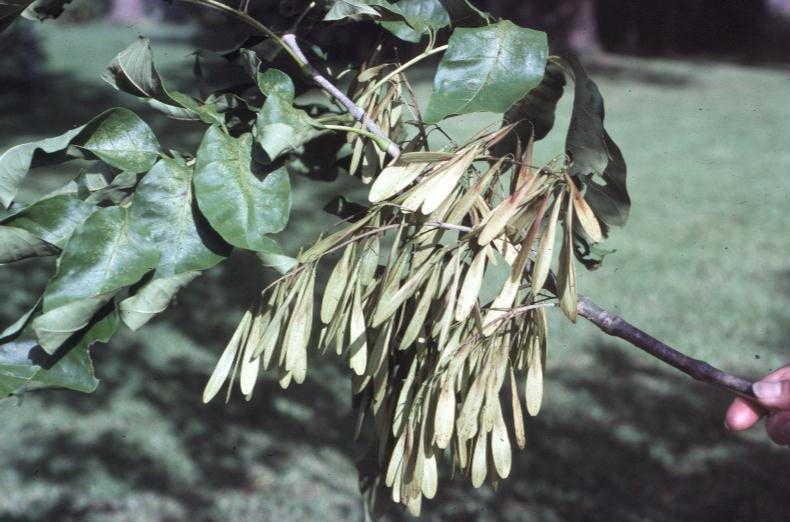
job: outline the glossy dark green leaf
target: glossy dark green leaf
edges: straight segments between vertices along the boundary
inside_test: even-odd
[[[74,146],[80,147],[94,154],[110,165],[119,169],[134,172],[143,172],[149,169],[155,162],[159,152],[159,143],[151,130],[134,112],[121,108],[115,108],[98,115],[86,124],[66,132],[56,137],[18,145],[9,149],[0,156],[0,202],[7,207],[13,200],[25,176],[30,169],[45,164],[57,163],[84,156]]]
[[[52,245],[62,248],[75,229],[82,224],[85,220],[97,207],[76,197],[65,195],[57,195],[39,201],[0,221],[1,225],[9,226],[23,229],[44,241]],[[0,250],[3,244],[0,240]]]
[[[91,297],[75,300],[49,310],[38,316],[32,321],[31,325],[39,343],[46,352],[52,354],[71,339],[78,333],[89,326],[95,314],[112,299],[114,293],[107,293]]]
[[[74,335],[90,324],[96,312],[109,301],[118,290],[135,283],[147,272],[156,266],[159,256],[157,249],[135,233],[129,224],[129,209],[118,207],[108,207],[93,213],[68,241],[59,260],[58,271],[45,290],[43,298],[42,314],[33,320],[32,326],[43,349],[49,353],[53,353]]]
[[[128,208],[108,207],[94,212],[73,235],[66,245],[59,261],[58,272],[48,285],[44,294],[43,309],[45,313],[70,303],[111,293],[137,282],[147,272],[157,266],[159,254],[150,241],[136,233],[130,223],[131,212]]]
[[[27,325],[32,317],[39,309],[41,302],[41,297],[36,302],[26,313],[21,316],[13,323],[0,332],[0,344],[10,341],[17,337],[20,333]]]
[[[619,149],[604,128],[604,101],[596,84],[588,75],[580,63],[576,59],[567,61],[573,72],[575,85],[573,110],[566,140],[566,151],[572,161],[570,174],[587,178],[585,198],[597,217],[607,226],[622,226],[626,223],[630,209],[630,199],[626,186],[626,165]],[[596,182],[596,176],[600,176],[605,183]]]
[[[24,177],[30,168],[36,167],[39,162],[34,160],[44,156],[49,156],[64,151],[86,126],[82,126],[68,131],[59,136],[38,141],[18,145],[9,149],[0,156],[0,203],[7,207],[11,204]],[[36,154],[40,150],[38,158]],[[64,160],[69,158],[63,156]]]
[[[31,363],[28,357],[28,353],[38,345],[33,341],[16,341],[4,344],[0,344],[0,398],[6,397],[16,392],[21,388],[39,371],[40,367]]]
[[[533,139],[537,141],[544,138],[552,128],[554,124],[557,104],[563,94],[566,80],[563,68],[554,62],[548,62],[544,76],[539,85],[533,89],[506,112],[503,121],[503,126],[519,122],[514,131],[497,144],[497,150],[504,154],[508,153],[515,149],[515,140],[518,135],[524,144],[528,142],[530,135],[534,133]]]
[[[266,97],[266,101],[258,114],[253,132],[256,139],[272,161],[283,153],[299,148],[308,141],[319,135],[322,131],[317,127],[317,123],[304,111],[293,106],[295,93],[293,83],[288,75],[277,69],[269,69],[264,72],[257,74],[257,82],[261,91]]]
[[[54,255],[59,252],[58,248],[54,245],[50,244],[24,229],[10,226],[0,225],[0,265],[17,261],[28,258]]]
[[[482,27],[456,29],[450,39],[449,46],[440,63],[434,82],[434,88],[424,117],[427,122],[437,122],[446,116],[484,111],[495,112],[504,112],[512,105],[540,83],[544,73],[548,51],[546,33],[519,27],[507,20]]]
[[[130,224],[135,233],[157,249],[160,255],[156,270],[156,278],[168,277],[190,271],[207,269],[215,265],[230,253],[230,248],[210,227],[199,211],[194,201],[192,190],[193,168],[178,159],[162,158],[140,181],[135,191],[130,211]]]
[[[96,342],[107,342],[117,329],[118,323],[118,315],[110,305],[107,310],[102,312],[84,333],[65,344],[55,354],[49,355],[33,340],[17,341],[0,345],[0,398],[30,390],[41,388],[64,388],[87,393],[94,391],[98,383],[88,351],[89,347]]]
[[[211,225],[228,243],[241,248],[257,251],[270,251],[275,247],[272,240],[264,235],[281,231],[286,225],[291,205],[290,184],[287,172],[284,167],[271,172],[261,181],[253,171],[255,167],[252,157],[253,138],[251,134],[245,134],[238,138],[231,137],[217,127],[211,127],[206,133],[198,150],[194,181],[195,193],[200,209]]]
[[[207,123],[219,123],[223,121],[222,116],[210,107],[187,95],[176,91],[171,92],[166,89],[161,78],[155,66],[149,38],[139,37],[135,42],[121,52],[111,61],[101,78],[116,89],[140,98],[156,109],[175,119],[186,120],[201,120]]]
[[[400,0],[397,5],[405,21],[381,22],[381,26],[389,31],[402,40],[413,42],[419,42],[429,29],[434,32],[450,24],[450,17],[440,0]]]
[[[158,156],[160,148],[158,140],[149,126],[131,111],[124,109],[115,109],[108,112],[101,122],[81,146],[97,156],[102,160],[112,166],[124,170],[137,173],[146,171],[152,167]]]

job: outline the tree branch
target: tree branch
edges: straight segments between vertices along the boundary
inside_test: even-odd
[[[697,380],[724,388],[738,395],[751,400],[755,398],[751,382],[720,370],[703,361],[689,357],[658,340],[614,314],[601,308],[585,296],[579,296],[577,307],[578,314],[596,325],[605,333],[620,338],[641,349],[651,355],[683,372]]]
[[[386,150],[394,159],[400,156],[400,148],[394,143],[393,143],[380,127],[369,117],[365,113],[363,109],[357,105],[333,84],[327,79],[309,62],[296,41],[296,36],[291,33],[282,36],[281,40],[289,49],[292,55],[297,57],[299,63],[303,69],[312,79],[316,83],[342,104],[356,120],[360,122],[373,134],[378,136],[388,144]]]

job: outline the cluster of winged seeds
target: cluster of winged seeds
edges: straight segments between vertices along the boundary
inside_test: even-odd
[[[574,232],[591,244],[602,240],[602,227],[561,160],[537,170],[531,166],[531,141],[523,153],[493,158],[488,151],[513,128],[507,127],[477,138],[452,152],[408,152],[374,179],[369,196],[372,206],[363,214],[317,242],[299,256],[299,264],[263,292],[261,301],[246,312],[206,386],[204,401],[211,400],[229,376],[239,376],[241,393],[250,398],[259,370],[276,367],[282,387],[305,380],[309,346],[345,357],[353,373],[353,388],[374,438],[380,476],[394,499],[418,514],[422,497],[433,498],[438,488],[438,455],[444,451],[455,469],[469,476],[474,486],[506,478],[511,470],[511,446],[525,447],[525,424],[518,382],[525,382],[526,412],[536,416],[541,406],[547,339],[546,307],[559,306],[572,321],[576,316],[576,294],[573,249]],[[324,255],[342,251],[317,305],[315,294],[317,265]],[[492,299],[484,299],[481,292],[490,272],[504,269],[506,276]],[[557,238],[561,243],[556,277],[551,270]]]

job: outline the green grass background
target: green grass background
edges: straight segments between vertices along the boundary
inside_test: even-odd
[[[328,521],[361,520],[349,413],[349,389],[338,364],[314,358],[308,382],[283,392],[269,378],[259,384],[252,402],[199,404],[202,387],[241,312],[267,277],[251,256],[235,254],[228,263],[204,275],[180,295],[175,306],[136,335],[123,331],[108,345],[94,348],[100,387],[92,396],[56,390],[0,401],[0,521],[46,520],[113,521],[135,520]],[[600,270],[580,275],[580,290],[670,344],[722,368],[752,378],[790,361],[790,105],[787,70],[707,61],[644,60],[602,56],[590,68],[607,102],[607,127],[627,158],[633,209],[628,227],[615,233],[610,245],[617,249]],[[761,430],[736,436],[722,428],[728,394],[696,383],[586,324],[571,325],[558,316],[553,320],[545,406],[539,417],[528,421],[528,448],[514,460],[514,474],[495,491],[487,486],[475,491],[464,479],[443,477],[438,498],[425,505],[424,521],[695,520],[785,520],[790,513],[790,453],[768,443]],[[28,91],[5,89],[0,96],[0,150],[30,139],[57,134],[108,107],[125,103],[146,115],[165,145],[196,146],[200,129],[155,117],[129,97],[116,93],[97,79],[104,65],[140,32],[153,38],[158,66],[177,84],[190,74],[189,31],[176,27],[49,26],[37,27],[47,53],[45,81]],[[293,221],[281,239],[292,250],[316,236],[326,219],[320,209],[334,194],[350,190],[363,199],[365,191],[350,179],[324,184],[297,178]],[[25,310],[45,284],[51,260],[0,267],[0,324],[6,324]],[[459,138],[497,119],[493,114],[449,120],[445,128]],[[544,161],[560,153],[564,118],[537,152]],[[30,190],[64,181],[73,169],[33,173]],[[416,71],[417,91],[423,101],[431,93],[428,72]],[[393,508],[391,520],[409,518]]]

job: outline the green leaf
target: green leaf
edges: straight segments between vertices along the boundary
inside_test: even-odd
[[[358,20],[364,17],[380,18],[383,15],[398,15],[399,11],[398,6],[384,0],[335,0],[330,9],[324,17],[324,21],[332,21],[347,18]]]
[[[37,346],[35,341],[23,341],[0,344],[0,398],[6,397],[16,392],[21,388],[39,371],[40,367],[31,363],[27,355],[31,350]]]
[[[24,340],[0,345],[0,398],[28,390],[42,388],[64,388],[87,393],[94,391],[98,383],[94,375],[93,367],[88,351],[89,347],[96,342],[107,342],[117,329],[118,323],[118,316],[113,307],[108,307],[81,336],[71,340],[53,355],[48,355],[34,340]]]
[[[597,217],[607,226],[622,226],[626,223],[630,209],[630,199],[626,186],[626,166],[620,150],[605,130],[603,125],[605,113],[603,99],[597,86],[577,60],[566,60],[573,73],[575,84],[573,108],[566,141],[566,151],[571,160],[570,175],[587,178],[585,198]],[[593,176],[600,176],[605,183],[598,183]]]
[[[155,162],[159,152],[159,144],[151,129],[135,114],[127,109],[115,108],[98,115],[86,124],[66,132],[56,137],[18,145],[9,149],[0,156],[0,202],[7,207],[11,204],[25,176],[30,169],[46,164],[57,163],[84,156],[73,146],[81,147],[94,154],[113,167],[134,172],[143,172],[149,169]]]
[[[137,330],[149,321],[154,316],[164,311],[178,291],[200,275],[200,271],[190,271],[167,277],[154,279],[145,284],[132,296],[120,302],[118,307],[122,321],[132,330]]]
[[[381,22],[381,26],[389,31],[402,40],[413,42],[418,42],[429,30],[436,31],[450,24],[450,16],[439,0],[402,0],[396,4],[405,21]]]
[[[150,127],[131,111],[124,109],[114,109],[107,114],[96,129],[82,146],[110,165],[119,169],[137,173],[146,171],[152,167],[158,156],[160,147],[157,139]]]
[[[185,94],[176,91],[170,92],[165,88],[161,78],[155,66],[149,38],[139,37],[136,41],[116,56],[107,67],[101,78],[118,90],[140,98],[156,109],[175,119],[186,120],[201,120],[207,123],[220,123],[224,121],[221,115],[211,107]]]
[[[0,332],[0,344],[12,340],[18,336],[22,330],[26,327],[33,315],[33,314],[37,312],[41,303],[41,297],[36,302],[26,313],[21,316],[13,323]]]
[[[238,138],[233,138],[214,125],[207,131],[198,150],[194,181],[195,193],[200,209],[214,229],[229,243],[237,247],[262,252],[269,252],[277,248],[275,243],[264,235],[281,231],[286,225],[291,204],[290,184],[286,170],[282,167],[268,174],[263,180],[259,180],[253,170],[252,148],[253,140],[251,133],[245,134]]]
[[[39,257],[57,254],[59,251],[57,247],[42,240],[38,237],[23,229],[10,226],[0,225],[0,265],[13,262],[32,257]]]
[[[66,132],[59,136],[38,141],[18,145],[7,150],[0,157],[0,203],[7,207],[11,204],[25,175],[29,169],[37,166],[42,163],[41,156],[52,156],[65,150],[78,135],[85,129],[86,125]],[[64,156],[60,161],[64,161],[69,158]]]
[[[33,320],[32,325],[40,344],[45,351],[52,353],[78,332],[90,324],[94,315],[118,290],[136,283],[147,272],[156,266],[159,256],[155,248],[132,231],[129,221],[129,210],[121,207],[109,207],[94,212],[68,241],[59,260],[58,272],[48,285],[43,296],[42,315]]]
[[[266,100],[257,117],[253,132],[256,139],[272,161],[282,154],[296,149],[322,133],[317,124],[306,112],[293,106],[295,94],[293,82],[288,75],[277,69],[269,69],[262,73],[258,73],[256,79],[261,92],[266,96]]]
[[[488,13],[479,9],[467,0],[439,0],[447,12],[450,18],[453,27],[477,27],[486,25],[492,22],[492,16]]]
[[[114,296],[111,292],[101,295],[77,300],[54,308],[35,318],[31,324],[40,345],[46,352],[52,354],[78,332],[86,328],[91,322],[94,315]]]
[[[453,33],[434,80],[434,89],[427,107],[425,120],[430,123],[437,122],[450,115],[487,111],[492,112],[503,112],[541,82],[544,73],[548,51],[546,33],[519,27],[508,21],[502,21],[495,24],[477,28],[458,28]]]
[[[45,313],[70,303],[84,299],[90,299],[114,292],[139,281],[145,273],[157,266],[159,254],[149,240],[138,235],[131,225],[129,208],[109,207],[94,212],[68,241],[59,260],[58,272],[48,285],[44,293],[43,308]]]
[[[23,229],[49,244],[62,248],[75,229],[82,224],[85,220],[96,208],[95,206],[75,197],[67,195],[57,195],[39,201],[2,220],[0,224]],[[0,240],[0,250],[4,242]]]
[[[130,224],[136,235],[144,239],[159,251],[160,255],[156,270],[156,278],[168,277],[187,272],[206,269],[215,265],[230,253],[230,248],[210,227],[199,211],[194,201],[192,190],[193,169],[180,159],[163,158],[144,176],[135,190],[130,211]]]
[[[562,95],[566,84],[566,80],[563,68],[555,62],[551,61],[547,63],[545,74],[539,85],[533,89],[506,112],[503,121],[503,126],[519,122],[514,131],[506,137],[497,145],[497,149],[507,153],[514,149],[516,136],[521,138],[522,143],[527,143],[532,133],[535,141],[545,138],[554,125],[557,104]]]

